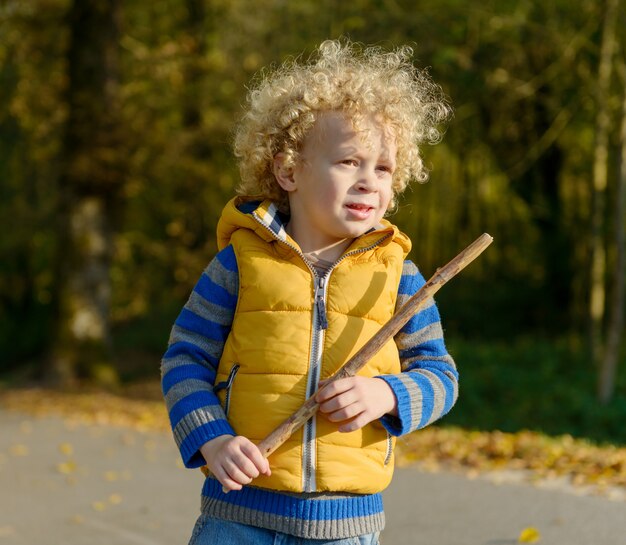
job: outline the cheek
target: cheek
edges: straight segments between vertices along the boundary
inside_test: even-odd
[[[380,191],[379,196],[380,194],[380,202],[381,206],[387,209],[391,201],[393,196],[393,192],[390,184],[384,187],[384,189]]]
[[[339,188],[334,184],[329,184],[320,189],[320,195],[321,199],[324,203],[329,204],[335,203],[341,200],[342,194]]]

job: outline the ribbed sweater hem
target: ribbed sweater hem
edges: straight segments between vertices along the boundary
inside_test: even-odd
[[[308,539],[343,539],[382,531],[385,523],[381,494],[322,494],[316,495],[287,493],[247,486],[240,491],[232,491],[227,494],[222,492],[220,483],[213,478],[207,478],[203,487],[201,511],[203,515],[211,517],[268,529]]]

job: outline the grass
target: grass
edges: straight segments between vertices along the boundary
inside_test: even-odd
[[[626,419],[626,362],[622,361],[614,398],[607,406],[600,405],[595,396],[596,370],[587,357],[581,343],[574,341],[554,340],[519,339],[508,343],[496,342],[485,343],[457,341],[449,342],[449,350],[455,359],[460,373],[460,396],[457,405],[442,423],[470,429],[515,432],[521,430],[532,430],[551,435],[567,434],[601,443],[626,445],[626,429],[623,424]]]

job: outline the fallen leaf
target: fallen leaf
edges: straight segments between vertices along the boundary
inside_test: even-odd
[[[560,478],[575,486],[582,487],[581,494],[590,490],[607,495],[626,489],[626,446],[596,445],[588,441],[567,435],[551,437],[530,431],[507,433],[496,431],[473,431],[452,427],[429,426],[418,434],[407,435],[397,450],[396,462],[398,466],[415,465],[429,471],[447,470],[469,472],[472,476],[504,469],[522,470],[529,479],[542,480]],[[6,409],[36,416],[40,415],[61,414],[64,418],[64,426],[69,430],[102,424],[126,427],[121,433],[119,447],[143,443],[145,453],[159,454],[150,441],[136,432],[150,430],[171,432],[165,405],[160,397],[160,386],[155,383],[139,396],[129,390],[126,396],[97,391],[68,393],[37,388],[16,389],[3,392],[0,404]],[[29,456],[27,445],[15,445],[6,451],[7,456]],[[35,426],[25,420],[21,428],[23,434],[31,433]],[[104,451],[103,456],[114,456],[119,454],[113,449]],[[120,480],[129,480],[131,476],[120,473]],[[102,433],[101,429],[92,433]]]
[[[73,446],[69,443],[61,443],[58,447],[59,452],[67,456],[69,456],[73,455],[74,451]]]
[[[108,499],[109,501],[112,505],[117,505],[121,503],[122,501],[122,496],[119,494],[113,493],[115,494],[111,494]]]
[[[77,463],[71,460],[68,460],[68,461],[57,464],[56,468],[59,473],[68,475],[75,472],[77,468]]]
[[[106,510],[107,506],[105,502],[99,501],[93,501],[91,505],[94,510],[100,512]]]
[[[10,449],[10,453],[14,456],[19,457],[24,457],[29,455],[29,447],[23,444],[14,444],[16,445],[12,445]]]
[[[535,527],[529,527],[522,530],[518,539],[518,543],[538,543],[541,537],[540,533]]]
[[[104,473],[104,479],[109,482],[113,482],[118,481],[120,477],[118,473],[119,472],[117,472],[113,470],[109,470]]]

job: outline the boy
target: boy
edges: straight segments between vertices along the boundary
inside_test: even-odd
[[[242,178],[238,196],[227,205],[218,224],[219,253],[206,269],[174,325],[162,366],[163,388],[176,440],[187,468],[207,465],[210,471],[202,491],[202,512],[189,543],[195,544],[352,543],[376,543],[384,524],[381,494],[392,478],[394,438],[431,423],[449,411],[457,396],[457,371],[445,348],[438,313],[434,303],[417,314],[357,375],[324,387],[324,382],[392,316],[425,281],[407,257],[410,240],[383,218],[412,177],[422,182],[428,177],[417,145],[438,139],[437,125],[451,113],[437,85],[411,65],[409,47],[387,54],[371,47],[361,52],[348,43],[329,41],[319,47],[317,61],[286,63],[249,93],[249,108],[237,131],[235,146]],[[321,411],[266,460],[255,445],[314,394]]]

